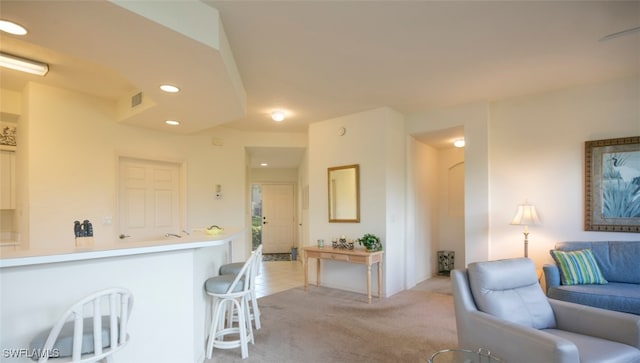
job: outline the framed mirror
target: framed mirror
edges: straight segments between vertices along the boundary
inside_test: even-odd
[[[328,168],[328,218],[330,223],[360,223],[359,185],[359,164]]]

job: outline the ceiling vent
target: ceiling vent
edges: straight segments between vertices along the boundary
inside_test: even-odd
[[[139,92],[131,97],[131,106],[132,108],[137,106],[141,104],[142,102],[142,92]]]

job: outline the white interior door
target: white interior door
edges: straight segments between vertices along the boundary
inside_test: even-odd
[[[137,159],[121,158],[119,169],[119,211],[120,233],[127,236],[126,241],[136,241],[158,239],[162,238],[166,233],[177,233],[181,232],[180,191],[180,164]]]
[[[295,232],[294,184],[264,184],[261,186],[262,192],[262,241],[264,253],[289,253],[291,248],[294,244]]]

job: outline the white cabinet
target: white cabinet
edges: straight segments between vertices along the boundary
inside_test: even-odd
[[[0,150],[0,209],[16,209],[16,182],[15,171],[16,170],[15,163],[16,165],[15,151]]]

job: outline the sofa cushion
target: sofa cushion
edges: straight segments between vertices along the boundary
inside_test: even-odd
[[[587,305],[605,309],[618,311],[640,315],[640,287],[636,284],[631,284],[612,282],[605,285],[562,285],[549,288],[548,293],[549,298]]]
[[[468,267],[468,278],[473,297],[479,310],[511,322],[525,326],[538,329],[551,328],[555,327],[555,317],[546,297],[538,284],[537,275],[533,261],[527,258],[470,263]]]
[[[556,249],[566,251],[576,250],[590,248],[605,279],[610,282],[616,282],[640,284],[640,268],[638,268],[638,261],[640,261],[640,241],[626,241],[594,242],[575,241],[571,242],[560,242],[556,244]]]
[[[600,270],[597,262],[593,254],[590,249],[583,249],[585,250],[567,251],[551,250],[550,253],[558,266],[560,273],[561,281],[563,285],[594,284],[606,284],[607,280],[603,276]]]

